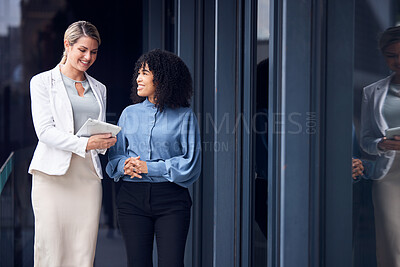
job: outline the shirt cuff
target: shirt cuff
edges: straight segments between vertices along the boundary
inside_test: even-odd
[[[383,150],[379,148],[379,143],[381,140],[382,139],[377,139],[375,142],[376,147],[377,155],[382,156],[384,153],[385,155],[386,150]]]
[[[96,149],[97,154],[100,154],[105,155],[107,150],[108,149]]]
[[[121,177],[122,177],[126,174],[124,172],[125,160],[128,158],[121,158],[118,163],[117,169],[116,172],[117,170],[117,175]]]
[[[79,137],[79,146],[78,144],[79,150],[75,152],[78,155],[84,158],[85,158],[86,150],[87,145],[89,138],[85,137]]]
[[[148,173],[147,175],[150,176],[162,176],[166,174],[167,172],[165,164],[165,162],[161,161],[157,161],[159,162],[145,162],[147,163]]]

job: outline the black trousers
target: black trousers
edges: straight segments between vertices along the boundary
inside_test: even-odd
[[[154,235],[156,236],[156,240],[158,256],[158,267],[177,267],[184,266],[184,252],[190,221],[190,211],[192,203],[190,195],[187,188],[184,188],[171,182],[156,183],[138,182],[123,182],[117,196],[118,221],[125,245],[129,267],[152,267],[152,256]]]

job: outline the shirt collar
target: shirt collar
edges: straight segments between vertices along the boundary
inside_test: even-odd
[[[147,97],[143,103],[145,107],[154,108],[155,108],[155,104],[151,103],[148,99]]]

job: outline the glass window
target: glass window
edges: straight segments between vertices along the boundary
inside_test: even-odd
[[[269,62],[268,58],[269,48],[269,0],[259,0],[257,4],[257,17],[256,64],[256,91],[255,96],[256,112],[254,116],[255,128],[255,181],[253,189],[254,201],[253,243],[253,266],[267,266],[267,173],[268,159],[267,155],[268,131],[268,84]]]
[[[379,181],[370,180],[380,177],[379,171],[373,166],[381,159],[366,148],[368,141],[361,136],[361,125],[367,125],[361,121],[361,117],[368,117],[373,113],[381,113],[386,123],[392,127],[400,127],[390,114],[400,113],[399,108],[390,109],[390,102],[396,101],[397,96],[390,93],[390,88],[373,89],[374,94],[380,90],[386,92],[380,96],[375,96],[383,101],[382,109],[364,109],[365,114],[361,114],[361,104],[363,97],[363,88],[388,76],[390,71],[378,46],[378,41],[381,33],[387,28],[399,24],[399,2],[391,0],[379,1],[369,1],[355,0],[354,74],[354,108],[353,157],[361,159],[364,166],[364,177],[353,183],[353,267],[395,266],[400,264],[398,252],[400,248],[400,231],[397,226],[400,221],[400,212],[398,208],[400,187],[399,178],[400,172],[394,167],[400,164],[396,155],[388,173]],[[372,101],[381,101],[367,94],[365,94],[367,102]],[[377,125],[378,120],[371,119],[369,125]],[[378,139],[382,137],[378,134],[370,137]],[[393,158],[396,153],[390,154],[386,155]],[[360,142],[364,145],[365,150],[361,149]],[[397,257],[398,263],[394,263]],[[391,206],[391,202],[396,206]]]

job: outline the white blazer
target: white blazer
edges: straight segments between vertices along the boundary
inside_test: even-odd
[[[361,107],[361,122],[360,145],[364,151],[371,155],[375,155],[375,167],[371,179],[381,179],[386,175],[393,163],[395,151],[382,151],[378,149],[378,144],[381,138],[385,136],[385,130],[389,128],[382,114],[383,106],[393,74],[383,79],[378,81],[364,88]]]
[[[72,153],[85,157],[88,138],[75,136],[74,131],[73,110],[68,95],[61,76],[59,64],[53,69],[36,75],[32,78],[30,83],[31,105],[33,122],[36,133],[39,140],[28,171],[31,175],[35,169],[49,175],[62,175],[66,173],[70,164]],[[100,107],[100,111],[98,120],[105,121],[106,101],[106,88],[104,85],[85,73],[87,79]],[[92,150],[90,151],[95,169],[99,177],[102,178],[102,170],[99,158],[98,153],[105,153],[106,150]]]

